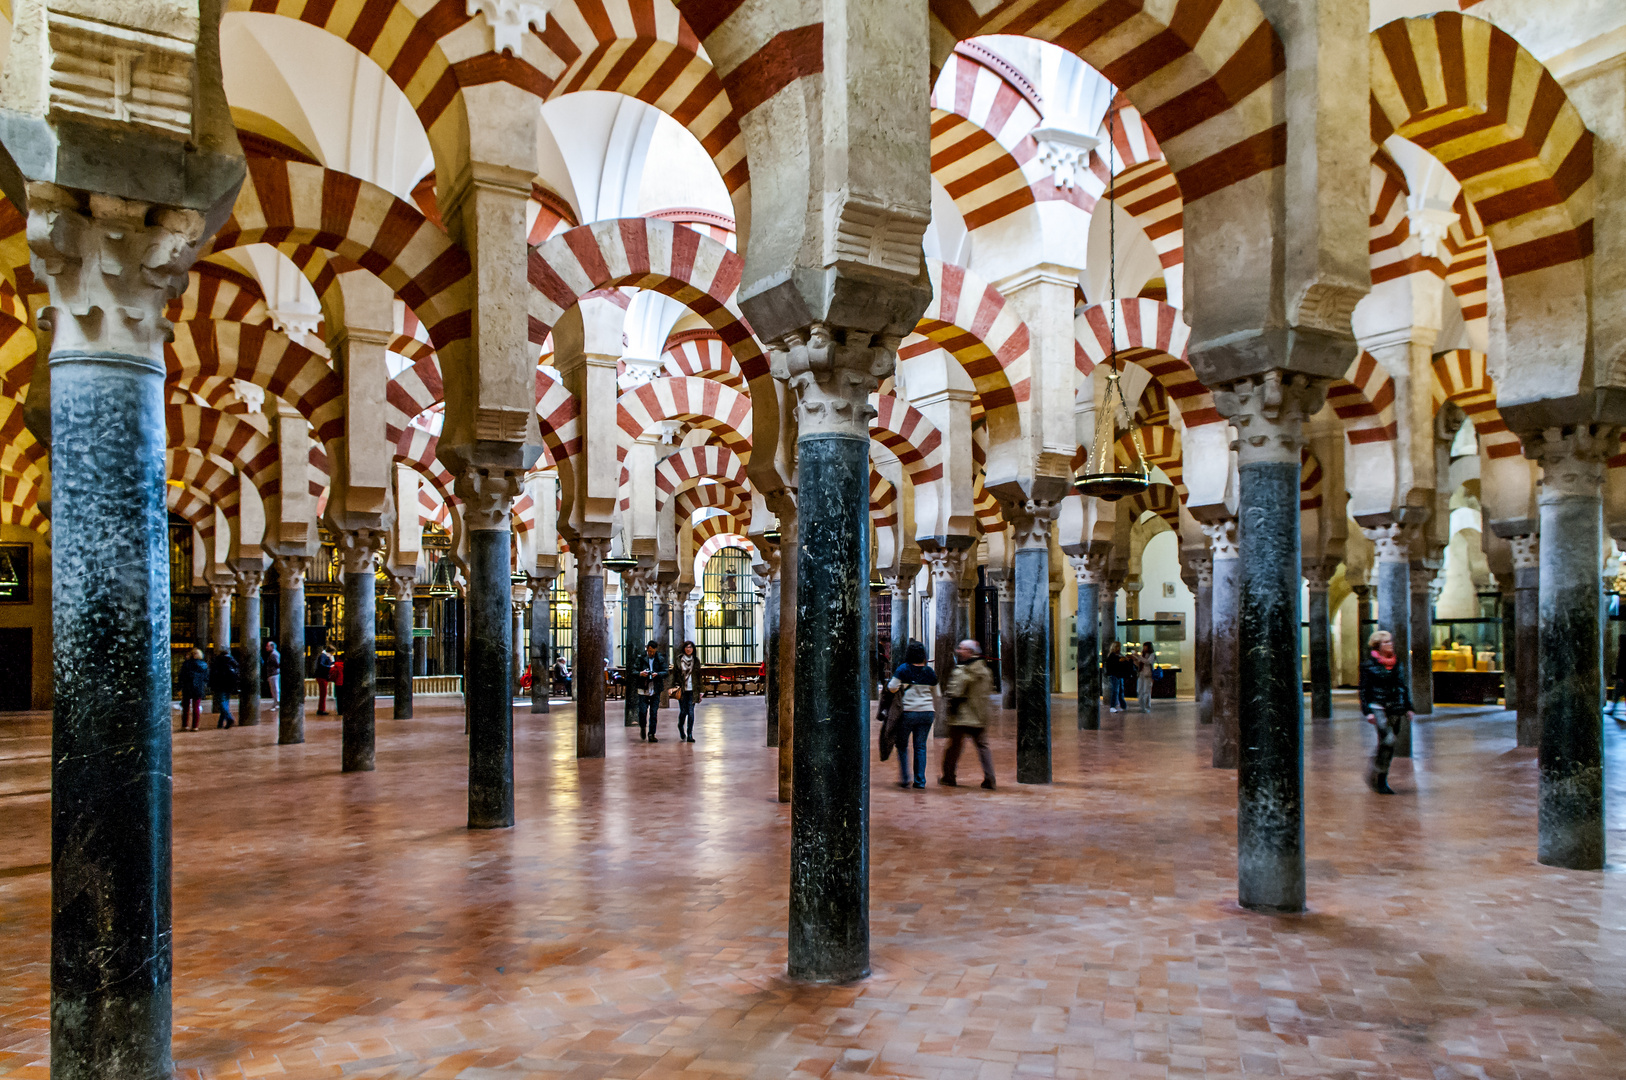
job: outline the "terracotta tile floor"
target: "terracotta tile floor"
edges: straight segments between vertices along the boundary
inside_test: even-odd
[[[571,713],[518,714],[519,827],[495,833],[466,831],[460,713],[453,705],[421,707],[418,721],[380,720],[376,774],[339,775],[336,723],[312,719],[304,747],[276,748],[273,726],[176,736],[175,1055],[183,1077],[843,1077],[1617,1077],[1626,1076],[1626,876],[1556,871],[1534,865],[1533,754],[1513,749],[1507,713],[1452,711],[1418,730],[1418,765],[1398,764],[1393,799],[1369,795],[1358,777],[1369,731],[1342,695],[1339,720],[1307,732],[1311,915],[1267,918],[1234,907],[1233,776],[1206,768],[1208,740],[1185,703],[1077,733],[1068,701],[1056,702],[1056,785],[1018,787],[1008,725],[995,743],[1001,790],[895,790],[892,763],[872,768],[874,976],[854,987],[799,987],[784,980],[788,811],[773,800],[774,752],[761,748],[760,698],[704,704],[695,745],[639,743],[614,726],[606,761],[576,762]],[[42,721],[0,723],[0,1075],[46,1077],[48,942],[47,750]],[[1624,740],[1608,721],[1612,752]]]

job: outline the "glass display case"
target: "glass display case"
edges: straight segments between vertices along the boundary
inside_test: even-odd
[[[1183,613],[1173,613],[1175,617],[1118,620],[1118,635],[1126,653],[1132,648],[1138,650],[1144,642],[1151,641],[1161,675],[1153,682],[1153,699],[1175,698],[1182,648],[1186,635],[1186,621]],[[1125,696],[1134,697],[1133,688],[1127,688]]]

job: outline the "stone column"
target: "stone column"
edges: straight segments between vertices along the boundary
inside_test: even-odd
[[[355,529],[336,533],[344,572],[344,618],[343,685],[340,692],[342,772],[371,771],[375,768],[376,609],[374,556],[384,547],[385,535],[381,529]]]
[[[1212,724],[1214,716],[1213,679],[1213,594],[1214,566],[1212,556],[1204,554],[1191,559],[1197,580],[1194,595],[1194,690],[1200,724]]]
[[[790,977],[825,982],[847,982],[869,973],[868,872],[869,648],[863,637],[870,571],[868,498],[870,394],[894,367],[898,338],[816,324],[806,334],[791,332],[772,349],[774,375],[787,381],[797,395],[798,455],[794,711],[791,739],[791,873],[788,948]]]
[[[1014,599],[1016,687],[1017,780],[1021,783],[1051,783],[1051,734],[1050,711],[1051,677],[1049,558],[1050,529],[1058,506],[1052,502],[1028,501],[1013,516],[1015,542],[1014,563],[1015,591]]]
[[[531,618],[529,642],[529,651],[532,670],[531,697],[531,714],[546,714],[550,712],[551,681],[551,593],[557,570],[541,576],[531,575],[529,579],[531,590]]]
[[[999,621],[1001,681],[1002,692],[1001,708],[1006,709],[1015,709],[1017,692],[1016,679],[1015,619],[1015,586],[1011,574],[1007,571],[997,580]]]
[[[210,587],[214,605],[212,623],[215,649],[220,652],[229,652],[232,646],[232,598],[236,586],[229,584],[215,584]]]
[[[1524,438],[1526,456],[1539,462],[1542,470],[1539,492],[1539,646],[1540,726],[1538,785],[1538,860],[1541,864],[1579,870],[1602,870],[1605,862],[1604,769],[1602,718],[1603,668],[1601,567],[1603,562],[1602,497],[1606,461],[1619,449],[1619,428],[1598,425],[1552,429]]]
[[[529,601],[528,595],[523,595],[518,587],[511,589],[510,604],[511,616],[510,639],[510,675],[511,687],[517,684],[523,676],[525,656],[527,651],[524,645],[524,613]]]
[[[1240,659],[1239,634],[1239,617],[1241,562],[1236,519],[1223,519],[1203,524],[1203,529],[1210,542],[1212,565],[1210,650],[1212,694],[1212,765],[1216,768],[1236,769],[1239,761],[1240,707],[1238,675]]]
[[[207,595],[200,595],[194,598],[194,637],[195,647],[206,652],[212,640],[210,617],[211,609],[211,598]]]
[[[779,746],[779,693],[781,590],[778,550],[770,545],[764,544],[764,556],[770,569],[768,591],[764,609],[764,659],[766,674],[764,691],[765,705],[765,746],[772,748]]]
[[[646,600],[653,571],[642,566],[620,573],[621,591],[624,599],[623,614],[624,621],[623,636],[625,663],[627,673],[624,700],[624,727],[636,726],[638,722],[638,702],[633,671],[642,661],[646,640]]]
[[[1362,530],[1375,547],[1376,598],[1378,607],[1377,628],[1391,634],[1397,663],[1407,668],[1402,678],[1410,680],[1411,646],[1411,604],[1408,530],[1401,524],[1388,524]],[[1395,757],[1411,757],[1411,734],[1409,721],[1402,719],[1396,737]],[[1361,641],[1362,657],[1366,655],[1366,641]]]
[[[1106,551],[1070,557],[1070,561],[1075,571],[1077,587],[1076,625],[1077,663],[1077,699],[1078,729],[1083,730],[1097,730],[1100,726],[1101,692],[1099,627],[1097,616],[1100,606],[1099,592],[1105,577],[1109,555]]]
[[[576,559],[577,588],[574,615],[577,645],[573,678],[577,704],[577,758],[603,758],[605,754],[605,698],[604,657],[607,638],[607,626],[604,607],[604,560],[609,548],[609,538],[579,537],[570,543]]]
[[[1537,747],[1541,745],[1542,723],[1541,679],[1539,672],[1541,649],[1540,540],[1537,534],[1523,534],[1510,538],[1514,570],[1515,596],[1514,611],[1515,627],[1511,650],[1515,658],[1517,700],[1507,702],[1508,707],[1516,709],[1516,740],[1519,747]]]
[[[1239,520],[1242,524],[1238,628],[1240,641],[1238,675],[1240,709],[1238,773],[1238,899],[1243,908],[1272,912],[1303,911],[1306,897],[1303,805],[1302,670],[1297,644],[1300,625],[1300,482],[1304,419],[1322,408],[1326,387],[1300,374],[1272,371],[1234,383],[1215,395],[1217,405],[1238,431]]]
[[[1121,579],[1104,578],[1099,590],[1098,621],[1100,642],[1103,650],[1118,639],[1117,601],[1118,593],[1123,583]]]
[[[261,704],[260,681],[260,645],[259,636],[261,617],[260,589],[263,581],[263,570],[255,568],[234,570],[240,602],[242,626],[241,647],[242,652],[238,723],[242,726],[258,726]]]
[[[301,744],[304,740],[305,694],[305,577],[312,562],[311,558],[303,556],[279,556],[275,559],[279,581],[279,632],[281,653],[278,744],[283,745]]]
[[[420,636],[415,634],[412,641],[413,672],[414,676],[428,676],[427,666],[429,643],[429,636]],[[430,629],[430,602],[414,606],[414,629]]]
[[[67,1079],[171,1076],[171,731],[170,608],[166,490],[164,306],[185,287],[185,272],[204,230],[202,215],[29,182],[27,235],[35,272],[50,291],[39,321],[50,330],[49,379],[52,481],[51,595],[55,681],[51,745],[51,1075]]]
[[[794,783],[795,732],[797,704],[797,686],[802,676],[798,671],[798,633],[800,609],[799,584],[801,540],[798,509],[793,505],[785,505],[777,511],[782,533],[780,552],[779,665],[777,796],[781,803],[791,803]]]
[[[968,551],[965,546],[945,546],[937,550],[922,553],[922,559],[931,572],[934,606],[933,665],[937,674],[940,688],[945,685],[955,664],[954,649],[958,639],[960,618],[960,598],[959,583]],[[946,696],[940,694],[933,727],[934,737],[946,738]],[[966,538],[951,537],[950,544]]]
[[[464,522],[469,531],[467,609],[467,670],[464,681],[469,737],[468,827],[472,829],[505,828],[514,825],[513,720],[513,665],[512,584],[510,515],[521,484],[518,473],[469,467],[457,480],[457,492],[464,500]]]
[[[909,618],[909,593],[913,583],[904,572],[883,575],[887,585],[890,604],[891,657],[894,667],[902,663],[910,633]]]
[[[1304,574],[1307,585],[1307,603],[1308,641],[1311,691],[1311,719],[1330,719],[1332,712],[1331,632],[1329,602],[1329,572],[1325,566],[1314,565],[1305,567]]]
[[[1435,582],[1438,575],[1438,565],[1414,561],[1410,570],[1411,660],[1410,683],[1414,712],[1420,716],[1431,715],[1433,708],[1432,663],[1432,635],[1433,603],[1436,595]]]
[[[392,675],[394,683],[393,706],[393,719],[411,719],[414,713],[413,660],[413,648],[414,606],[413,593],[416,577],[415,573],[391,575],[394,598],[393,625],[395,644]]]

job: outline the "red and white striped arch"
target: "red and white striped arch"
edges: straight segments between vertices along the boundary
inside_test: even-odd
[[[28,528],[48,537],[50,529],[49,522],[39,508],[39,487],[32,479],[10,472],[2,472],[0,476],[0,523]]]
[[[438,458],[438,437],[426,429],[410,424],[396,439],[394,461],[411,467],[435,490],[443,502],[451,504],[458,502],[454,494],[454,477]]]
[[[876,529],[896,527],[899,520],[897,501],[897,490],[893,485],[872,468],[870,472],[868,497],[871,521]]]
[[[1009,426],[1004,430],[1014,437],[1021,430],[1017,403],[1028,401],[1031,385],[1030,329],[1002,294],[966,268],[928,258],[927,265],[934,295],[913,333],[898,351],[901,360],[939,348],[947,350],[962,364],[976,389],[982,411],[990,423]]]
[[[877,412],[870,422],[870,437],[895,454],[913,484],[925,484],[941,479],[944,474],[941,433],[925,415],[911,405],[891,395],[873,394],[869,401]]]
[[[174,340],[165,346],[170,381],[212,376],[237,379],[257,385],[289,402],[310,422],[314,438],[322,443],[344,435],[344,386],[325,358],[300,345],[266,325],[196,320],[174,326]]]
[[[1121,174],[1131,168],[1144,163],[1163,161],[1163,155],[1155,135],[1140,112],[1122,93],[1118,93],[1114,98],[1096,134],[1100,142],[1096,155],[1105,157],[1109,143],[1114,154],[1106,161],[1109,166],[1115,165]]]
[[[1517,457],[1522,454],[1521,440],[1508,429],[1497,408],[1495,384],[1488,371],[1486,354],[1470,349],[1457,349],[1435,355],[1432,364],[1434,377],[1433,400],[1435,413],[1447,401],[1458,404],[1472,422],[1482,450],[1489,458]]]
[[[25,425],[22,404],[0,397],[0,472],[12,473],[30,480],[37,485],[44,483],[48,462],[48,454]]]
[[[676,333],[668,339],[663,356],[666,372],[672,376],[710,378],[739,391],[747,390],[746,380],[731,352],[716,332],[708,329]]]
[[[552,463],[556,464],[569,458],[580,450],[583,436],[580,427],[579,409],[575,398],[566,388],[555,370],[538,365],[536,374],[537,396],[537,413],[545,447]]]
[[[1149,372],[1179,409],[1186,428],[1222,422],[1208,388],[1201,383],[1185,355],[1190,332],[1178,310],[1160,301],[1137,298],[1117,301],[1117,334],[1113,335],[1111,305],[1099,304],[1083,309],[1075,318],[1075,360],[1079,371],[1087,375],[1116,349],[1120,358],[1137,364]]]
[[[1372,355],[1362,350],[1357,356],[1343,378],[1334,382],[1328,391],[1327,402],[1345,425],[1346,437],[1351,444],[1360,445],[1393,441],[1398,433],[1394,410],[1396,392],[1392,378]]]
[[[727,547],[738,547],[750,554],[755,561],[759,556],[755,544],[736,529],[730,531],[727,526],[735,523],[725,514],[706,519],[694,527],[698,542],[695,557],[694,579],[698,582],[704,580],[705,565],[713,555]],[[708,522],[717,524],[707,526]]]
[[[170,300],[166,308],[166,318],[174,322],[202,319],[256,323],[269,322],[269,314],[259,283],[249,276],[211,262],[198,262],[189,270],[187,288],[181,295]]]
[[[235,464],[265,499],[280,492],[280,459],[277,447],[255,420],[192,404],[167,405],[165,413],[168,448],[186,449]]]
[[[1050,176],[1038,159],[1038,146],[1031,133],[1042,121],[1035,96],[1009,78],[998,58],[979,55],[983,50],[960,46],[946,61],[931,98],[931,171],[964,217],[967,228],[974,230],[1036,203],[1035,189]]]
[[[722,443],[742,460],[748,462],[751,451],[752,415],[750,398],[724,385],[710,379],[662,377],[621,393],[617,405],[617,424],[627,438],[618,444],[618,460],[624,460],[627,445],[636,440],[662,420],[680,420],[715,433]]]
[[[657,509],[664,508],[667,499],[698,484],[703,480],[710,479],[748,495],[750,482],[742,459],[724,446],[708,444],[701,446],[683,448],[664,458],[657,466],[655,472]]]
[[[1113,200],[1142,228],[1158,257],[1160,266],[1166,271],[1182,265],[1184,260],[1183,221],[1183,202],[1179,185],[1171,167],[1163,159],[1133,164],[1114,177],[1111,187]]]

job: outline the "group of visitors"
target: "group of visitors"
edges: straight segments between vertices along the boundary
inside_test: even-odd
[[[231,728],[236,724],[230,709],[230,698],[242,689],[242,664],[230,649],[212,649],[207,661],[202,650],[194,647],[182,664],[178,676],[181,701],[181,731],[198,731],[200,723],[203,699],[212,692],[218,729]],[[277,701],[277,677],[280,672],[280,653],[274,641],[266,641],[262,646],[260,660],[260,692],[263,700],[273,703]]]
[[[906,645],[904,662],[893,671],[880,700],[882,760],[888,757],[893,746],[897,747],[900,775],[899,788],[926,788],[927,745],[939,702],[939,675],[927,663],[925,644],[912,640]],[[975,744],[984,776],[981,788],[993,790],[996,786],[992,757],[986,734],[993,675],[982,658],[980,643],[968,638],[955,647],[955,664],[940,692],[945,704],[945,720],[950,742],[943,756],[939,784],[952,787],[957,785],[957,766],[964,743],[968,739]]]
[[[1127,708],[1125,695],[1127,686],[1132,682],[1136,685],[1140,712],[1150,713],[1154,681],[1158,676],[1157,660],[1152,642],[1144,642],[1139,650],[1125,655],[1119,642],[1113,641],[1109,645],[1103,658],[1101,671],[1104,694],[1108,700],[1109,712],[1126,712]]]
[[[694,708],[703,695],[703,667],[694,642],[685,640],[675,661],[668,663],[665,652],[653,641],[647,642],[644,654],[636,670],[632,672],[633,690],[637,695],[638,720],[641,741],[656,742],[660,710],[668,698],[676,698],[678,705],[678,742],[694,743]],[[667,684],[668,674],[672,681]]]

